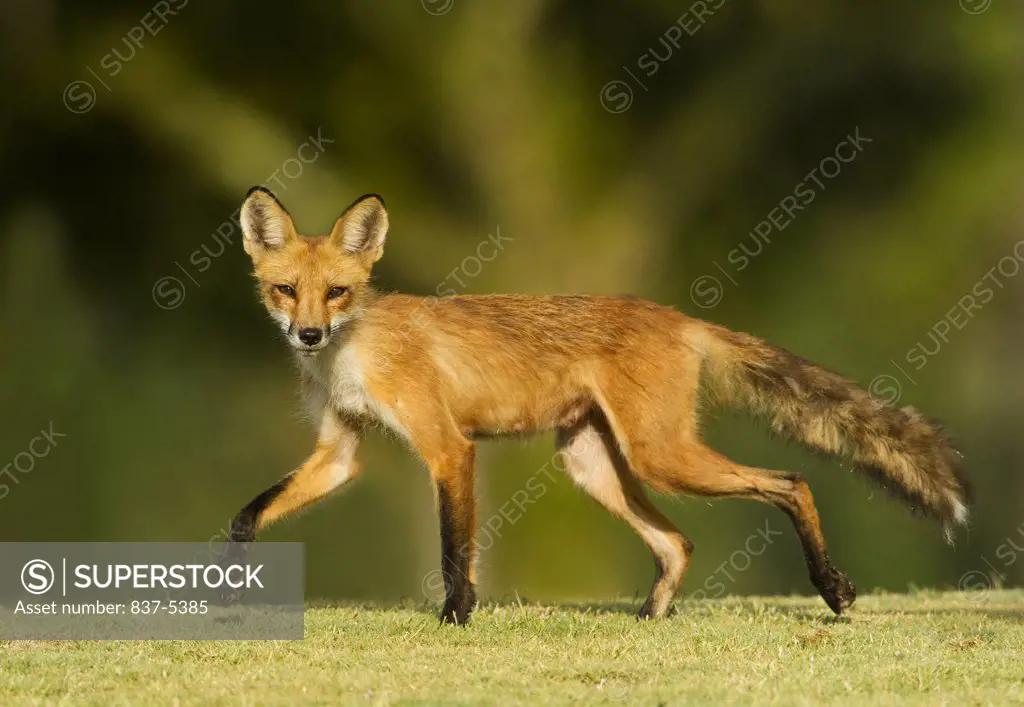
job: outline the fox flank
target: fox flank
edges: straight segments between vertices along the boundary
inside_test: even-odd
[[[966,523],[971,494],[960,468],[961,457],[938,426],[910,407],[895,408],[840,376],[759,339],[686,316],[670,308],[632,297],[503,295],[423,297],[375,292],[369,285],[371,268],[382,255],[389,223],[384,201],[374,194],[361,197],[341,214],[328,235],[299,236],[288,212],[270,191],[258,186],[248,193],[240,212],[244,249],[252,259],[259,297],[298,358],[306,401],[319,428],[315,450],[303,464],[247,504],[232,521],[225,561],[233,563],[260,529],[345,485],[360,472],[357,452],[362,432],[368,425],[383,426],[410,443],[426,465],[435,489],[441,528],[441,569],[446,591],[441,623],[465,624],[475,604],[475,447],[478,439],[554,431],[566,472],[594,500],[630,526],[647,544],[655,559],[655,581],[639,617],[663,617],[682,582],[694,545],[648,500],[646,486],[662,492],[756,500],[778,507],[791,519],[800,539],[812,583],[837,615],[855,602],[855,587],[830,560],[809,486],[799,474],[740,465],[702,444],[697,404],[708,399],[763,415],[774,431],[818,450],[844,457],[914,509],[940,520],[950,542],[954,525]]]

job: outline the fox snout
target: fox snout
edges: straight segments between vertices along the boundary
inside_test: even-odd
[[[299,330],[297,335],[299,340],[308,347],[312,347],[321,342],[323,338],[323,330],[317,327],[307,327]]]
[[[319,351],[329,345],[334,328],[329,323],[322,326],[305,323],[292,322],[284,332],[289,344],[300,353],[311,353]]]

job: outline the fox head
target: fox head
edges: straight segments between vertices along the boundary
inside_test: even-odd
[[[373,194],[362,196],[345,210],[327,236],[299,236],[288,212],[270,191],[262,187],[254,187],[248,193],[240,211],[244,248],[252,260],[260,297],[271,316],[278,324],[292,347],[301,353],[312,355],[329,345],[332,336],[354,320],[372,293],[368,283],[372,266],[381,257],[388,226],[388,217],[382,198]]]

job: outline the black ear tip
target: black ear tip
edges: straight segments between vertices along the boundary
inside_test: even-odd
[[[252,187],[247,191],[246,196],[246,200],[255,193],[259,192],[268,196],[276,202],[280,203],[275,194],[269,189],[262,185],[257,185]]]
[[[373,200],[377,201],[382,207],[386,207],[383,197],[376,193],[366,193],[355,200],[348,208],[351,208],[361,203]]]
[[[380,206],[386,210],[384,199],[379,194],[373,193],[368,193],[361,196],[351,203],[342,211],[342,215],[347,213],[357,206],[369,200],[376,200],[380,205]]]
[[[257,185],[250,188],[247,192],[243,204],[249,200],[254,194],[259,193],[269,197],[277,206],[279,208],[287,213],[287,210],[284,206],[272,191],[264,186],[260,185]]]

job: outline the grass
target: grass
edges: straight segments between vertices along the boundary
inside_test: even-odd
[[[631,617],[635,605],[556,605],[484,604],[466,628],[439,627],[426,606],[385,608],[355,604],[312,607],[306,613],[306,639],[289,642],[126,641],[114,642],[5,642],[1,643],[0,704],[195,705],[380,704],[708,704],[1001,704],[1024,701],[1024,591],[1014,590],[967,597],[952,593],[879,594],[861,597],[848,617],[834,619],[819,598],[751,598],[681,602],[672,618],[640,624]]]

